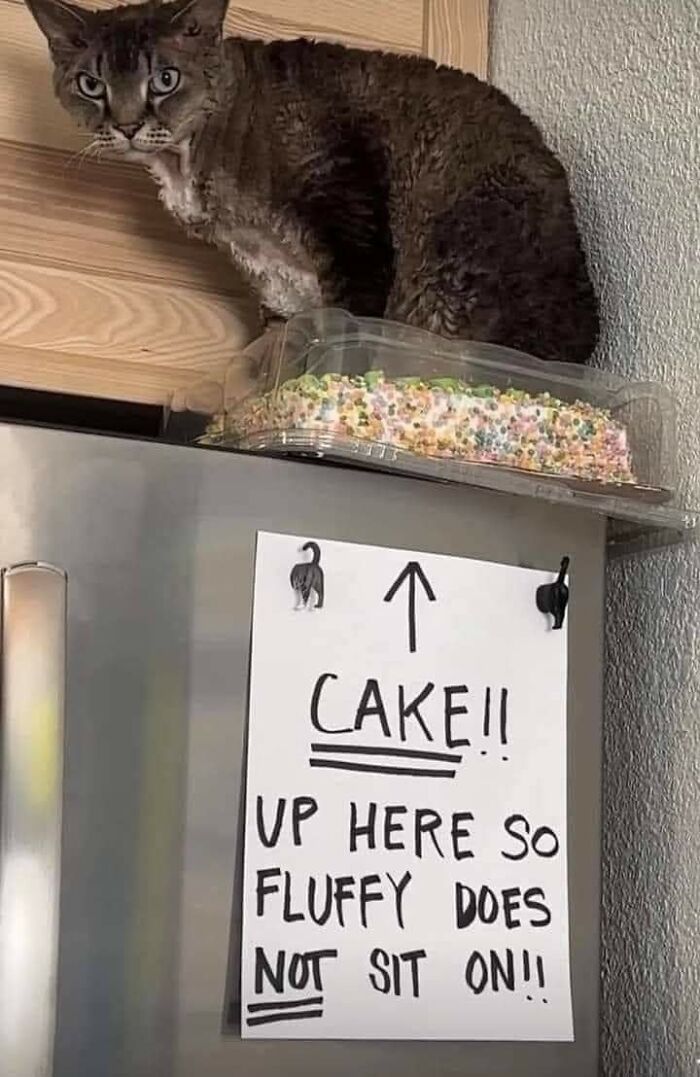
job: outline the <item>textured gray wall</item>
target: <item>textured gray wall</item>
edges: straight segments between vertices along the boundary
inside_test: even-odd
[[[602,305],[603,334],[597,362],[626,375],[663,380],[678,394],[681,410],[680,438],[681,488],[687,502],[700,502],[700,0],[492,0],[491,80],[511,95],[539,124],[571,172],[572,186]],[[608,653],[605,750],[603,939],[603,1069],[607,1077],[697,1077],[700,1063],[700,547],[615,563],[609,569]]]

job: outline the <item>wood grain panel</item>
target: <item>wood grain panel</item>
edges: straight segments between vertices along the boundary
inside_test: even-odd
[[[201,294],[182,287],[133,281],[76,271],[22,263],[7,262],[0,265],[0,340],[7,344],[162,366],[209,370],[230,360],[248,339],[248,331],[230,300]]]
[[[244,0],[243,4],[233,3],[228,10],[226,24],[232,32],[240,32],[242,11],[272,23],[283,22],[332,36],[337,40],[364,39],[393,48],[419,51],[421,47],[424,17],[424,0],[381,0],[377,3],[366,0]]]
[[[344,40],[361,47],[378,47],[420,52],[423,38],[422,0],[389,0],[376,9],[366,0],[302,0],[298,3],[281,0],[250,0],[250,6],[232,7],[227,16],[227,27],[231,33],[267,38],[294,38],[302,35],[324,39]],[[55,100],[51,86],[51,65],[45,40],[25,6],[14,0],[0,0],[0,139],[75,151],[85,144],[86,139]],[[113,6],[112,0],[103,0],[98,6]]]
[[[393,26],[383,18],[372,23],[367,18],[357,31],[339,31],[330,17],[327,25],[308,24],[297,19],[294,5],[290,5],[286,11],[293,13],[293,17],[270,16],[245,8],[231,8],[227,17],[227,27],[231,34],[267,39],[293,39],[301,36],[321,41],[342,42],[352,47],[409,53],[420,53],[422,49],[423,22],[419,17],[411,27],[415,30],[405,39],[393,40]]]
[[[70,166],[62,153],[35,147],[0,144],[0,260],[4,254],[18,259],[140,280],[169,281],[195,289],[243,297],[243,287],[225,257],[206,245],[189,239],[170,217],[157,199],[154,184],[140,169],[114,163],[87,161],[80,166]]]
[[[6,0],[0,0],[0,23],[2,30],[0,37],[0,138],[50,147],[64,148],[75,151],[85,144],[85,137],[75,130],[75,126],[54,98],[51,83],[51,65],[45,40],[27,9],[22,5]]]
[[[80,168],[70,167],[66,155],[54,150],[0,142],[0,383],[163,404],[174,389],[197,381],[206,373],[216,375],[252,335],[255,307],[225,258],[206,246],[188,239],[161,207],[150,179],[128,166],[86,161]]]
[[[427,0],[425,31],[425,52],[440,63],[461,68],[485,79],[487,74],[488,56],[488,24],[489,0]]]
[[[189,387],[196,387],[202,380],[201,372],[125,362],[63,352],[9,345],[0,341],[0,382],[5,385],[22,388],[33,388],[47,391],[151,404],[169,404],[173,393],[181,403],[183,393]],[[224,369],[211,370],[212,376],[221,375]]]

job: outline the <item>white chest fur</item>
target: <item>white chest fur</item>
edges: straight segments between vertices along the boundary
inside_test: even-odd
[[[159,195],[167,210],[180,220],[184,225],[194,225],[203,221],[204,211],[198,191],[192,177],[188,149],[184,148],[177,153],[166,153],[158,155],[148,162],[149,170],[159,186]]]
[[[210,218],[193,178],[188,145],[174,152],[162,153],[147,160],[147,167],[158,184],[160,197],[167,210],[196,234],[201,226],[206,226],[207,237],[229,253],[230,257],[256,290],[260,302],[272,312],[287,317],[303,309],[320,305],[321,292],[317,275],[298,240],[291,230],[273,222],[263,208],[248,199],[237,196],[217,219]]]

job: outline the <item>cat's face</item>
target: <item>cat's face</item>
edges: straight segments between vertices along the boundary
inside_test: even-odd
[[[222,24],[228,0],[173,0],[167,3],[150,2],[94,12],[59,0],[27,0],[28,6],[48,40],[55,67],[54,84],[57,97],[79,125],[93,134],[96,147],[123,156],[149,154],[177,146],[189,137],[215,103],[221,58]]]

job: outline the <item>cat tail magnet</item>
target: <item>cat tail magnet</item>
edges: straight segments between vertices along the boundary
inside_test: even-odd
[[[320,610],[324,605],[324,591],[325,587],[324,574],[321,564],[321,549],[315,541],[308,541],[301,548],[302,552],[311,554],[311,560],[295,564],[290,575],[290,583],[296,597],[296,604],[295,609]]]
[[[536,593],[536,604],[539,611],[549,615],[553,618],[552,629],[559,630],[563,627],[569,596],[569,589],[565,581],[568,572],[570,561],[569,557],[563,557],[556,582],[538,587]]]

